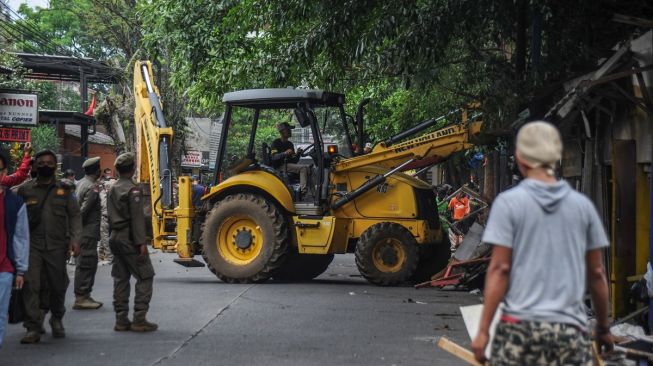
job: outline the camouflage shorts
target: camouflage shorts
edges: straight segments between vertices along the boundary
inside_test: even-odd
[[[493,341],[490,360],[491,365],[585,365],[592,366],[591,349],[591,342],[588,333],[575,326],[568,324],[531,321],[521,321],[516,323],[500,322]]]

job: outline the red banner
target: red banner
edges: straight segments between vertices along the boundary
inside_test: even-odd
[[[21,142],[30,142],[31,138],[31,129],[9,128],[0,128],[0,141]]]

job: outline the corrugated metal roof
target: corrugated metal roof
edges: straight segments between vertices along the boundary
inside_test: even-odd
[[[87,136],[90,143],[105,145],[114,145],[114,140],[109,136],[105,134],[100,132],[96,132],[95,134]],[[65,125],[65,134],[79,138],[80,138],[81,134],[81,126],[71,125]]]

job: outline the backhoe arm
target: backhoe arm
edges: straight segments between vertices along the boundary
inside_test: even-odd
[[[468,122],[465,117],[462,123],[447,126],[435,131],[407,141],[388,146],[383,142],[377,145],[369,154],[339,161],[335,166],[335,172],[342,172],[372,165],[384,167],[392,169],[411,159],[418,161],[427,161],[431,164],[444,160],[455,152],[471,148],[470,138],[480,132],[482,122]],[[405,169],[415,168],[413,165]]]
[[[179,194],[179,202],[185,206],[174,209],[172,195],[172,172],[170,162],[170,151],[172,144],[173,132],[172,128],[167,126],[164,116],[158,88],[154,85],[151,61],[139,61],[135,63],[133,84],[135,101],[135,120],[137,143],[137,169],[136,178],[139,183],[149,183],[151,198],[151,211],[153,234],[153,247],[165,249],[169,247],[176,247],[181,256],[187,258],[191,256],[187,241],[193,211],[188,198],[190,190],[190,179],[180,179]]]

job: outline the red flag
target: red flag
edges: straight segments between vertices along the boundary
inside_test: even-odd
[[[89,116],[93,116],[94,110],[96,106],[96,95],[94,92],[92,100],[86,112],[84,112],[84,114]]]

